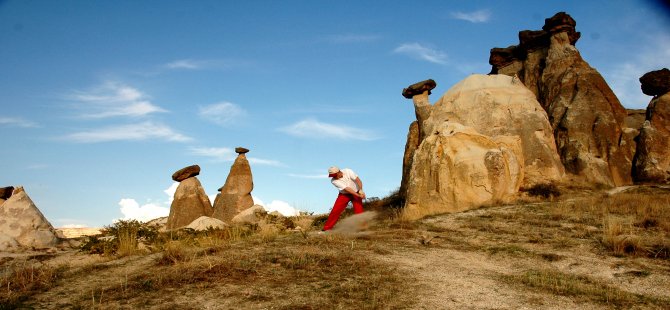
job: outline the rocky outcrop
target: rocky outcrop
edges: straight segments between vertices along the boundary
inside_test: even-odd
[[[662,95],[656,95],[651,101],[647,109],[646,118],[639,135],[633,173],[636,181],[643,182],[666,183],[670,183],[670,91]],[[645,89],[645,83],[641,77],[642,88]],[[670,81],[670,76],[666,76],[666,80]],[[658,88],[647,86],[647,89],[652,88],[658,89]]]
[[[407,196],[403,216],[407,219],[415,219],[431,214],[461,211],[484,204],[506,199],[518,191],[523,175],[522,157],[519,138],[515,136],[499,137],[495,139],[480,134],[473,128],[449,121],[436,125],[416,150],[410,175]]]
[[[564,169],[557,151],[551,126],[546,113],[533,94],[518,79],[504,75],[471,75],[448,90],[433,106],[428,128],[430,132],[434,131],[430,126],[438,126],[446,122],[454,122],[474,128],[479,134],[493,138],[504,136],[517,136],[521,139],[522,162],[524,174],[522,185],[526,187],[541,183],[554,182],[560,181],[564,174]]]
[[[172,179],[177,182],[180,182],[189,178],[192,177],[199,175],[200,171],[200,167],[197,165],[192,165],[181,169],[177,171],[172,175]]]
[[[220,193],[216,197],[214,203],[214,211],[212,217],[216,218],[225,222],[229,222],[238,214],[244,210],[253,206],[253,199],[251,195],[253,188],[253,180],[249,163],[245,154],[250,150],[243,148],[235,148],[238,155],[231,168],[229,174],[223,187],[219,189]]]
[[[415,110],[415,114],[417,121],[412,122],[409,128],[407,138],[403,160],[403,166],[401,182],[399,192],[402,198],[407,196],[407,187],[414,153],[425,136],[424,121],[430,116],[430,112],[432,107],[429,100],[429,96],[431,92],[436,86],[436,81],[429,79],[411,85],[403,89],[402,96],[408,99],[412,99]]]
[[[14,187],[13,186],[10,186],[6,187],[0,188],[0,205],[2,205],[6,200],[10,198],[14,189]]]
[[[4,251],[15,250],[21,247],[31,249],[42,249],[55,247],[59,241],[55,230],[51,224],[40,211],[22,187],[17,187],[9,198],[0,207],[0,251]]]
[[[206,216],[201,216],[185,227],[197,231],[205,231],[211,229],[223,229],[229,226],[224,222],[218,219]]]
[[[253,205],[253,206],[243,211],[238,214],[231,220],[233,223],[244,224],[257,224],[267,215],[267,211],[260,205]]]
[[[188,225],[196,219],[202,216],[211,216],[213,211],[211,203],[205,191],[197,177],[191,176],[181,181],[176,189],[168,218],[166,227],[168,230],[177,229]],[[175,175],[186,175],[183,173],[177,174],[188,168],[197,167],[197,165],[181,169],[173,175],[173,180]],[[177,179],[181,179],[179,176]],[[199,166],[197,170],[199,171]]]
[[[632,142],[624,132],[625,110],[600,74],[583,60],[579,52],[574,46],[581,34],[575,31],[576,22],[567,13],[561,12],[546,20],[541,31],[523,31],[519,33],[520,45],[508,47],[509,52],[501,54],[500,49],[492,49],[489,61],[493,66],[492,73],[516,76],[533,92],[548,115],[556,142],[559,155],[567,172],[576,175],[590,183],[618,186],[632,183],[630,173],[632,166]]]
[[[524,181],[559,180],[562,175],[562,167],[556,153],[550,126],[546,114],[533,95],[522,84],[510,77],[500,76],[473,75],[455,85],[434,105],[429,105],[427,92],[412,96],[419,129],[423,136],[410,133],[405,155],[405,164],[412,164],[406,178],[406,197],[404,215],[408,220],[435,213],[460,211],[484,204],[507,199],[514,195]],[[532,178],[523,179],[526,165],[531,172]],[[413,148],[414,141],[418,141],[410,161],[407,152]],[[525,161],[525,151],[534,156],[532,160]]]

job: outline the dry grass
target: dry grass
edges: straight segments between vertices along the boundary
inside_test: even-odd
[[[15,309],[31,295],[48,289],[54,286],[62,276],[67,267],[65,266],[59,266],[55,267],[32,262],[26,262],[16,265],[10,265],[5,267],[5,271],[0,278],[0,309]]]
[[[520,275],[512,276],[504,276],[503,279],[513,285],[522,284],[531,288],[547,292],[552,294],[573,297],[580,299],[620,308],[631,308],[634,306],[639,307],[644,305],[660,307],[667,306],[670,300],[650,297],[639,294],[635,294],[613,287],[602,282],[585,276],[579,276],[565,273],[555,270],[529,270]]]

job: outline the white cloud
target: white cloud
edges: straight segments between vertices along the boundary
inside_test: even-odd
[[[379,40],[382,37],[378,35],[364,34],[337,34],[335,35],[328,35],[323,38],[323,40],[334,44],[362,43],[371,42]]]
[[[262,165],[272,166],[279,167],[286,167],[286,165],[278,161],[274,160],[262,159],[253,157],[249,157],[248,160],[251,164]]]
[[[0,125],[10,127],[31,128],[35,128],[39,127],[37,124],[31,121],[26,120],[22,118],[10,117],[0,117]]]
[[[325,138],[336,138],[344,140],[362,140],[367,141],[374,140],[378,138],[376,135],[369,131],[339,124],[332,124],[321,122],[315,119],[309,118],[279,129],[281,131],[297,137],[312,138],[322,139]]]
[[[221,60],[215,60],[211,59],[207,60],[189,59],[179,59],[163,65],[163,67],[172,70],[200,70],[221,69],[225,69],[234,65],[229,62]]]
[[[205,147],[190,147],[190,154],[193,155],[207,157],[211,158],[214,162],[223,162],[232,161],[236,159],[237,155],[233,149],[229,148]],[[286,165],[276,160],[271,160],[252,157],[247,157],[248,161],[252,164],[274,166],[280,167],[284,167]]]
[[[167,207],[162,207],[152,203],[145,204],[141,206],[133,199],[124,198],[120,200],[119,204],[121,208],[120,209],[121,213],[125,216],[121,220],[129,220],[134,219],[143,222],[149,221],[156,218],[168,216],[170,209]]]
[[[208,157],[217,162],[230,161],[234,160],[237,156],[233,149],[229,148],[205,147],[191,147],[189,152],[193,155]]]
[[[92,143],[118,141],[136,141],[154,139],[175,142],[184,142],[192,140],[191,138],[176,132],[167,125],[147,121],[142,123],[108,127],[74,133],[64,136],[62,139],[77,143]]]
[[[324,179],[328,178],[328,175],[326,174],[316,174],[312,175],[296,174],[288,174],[288,176],[296,178],[311,179]]]
[[[201,118],[222,126],[226,126],[236,122],[238,120],[246,115],[246,111],[241,108],[237,105],[233,103],[227,102],[222,102],[218,103],[199,107],[199,111],[198,113]]]
[[[491,15],[491,11],[487,9],[478,10],[473,12],[452,12],[451,14],[452,18],[467,21],[473,23],[480,23],[489,22]]]
[[[165,194],[169,196],[169,200],[168,200],[167,204],[171,204],[174,198],[174,195],[179,184],[179,182],[173,182],[170,187],[163,191]]]
[[[78,102],[77,109],[82,110],[79,117],[97,119],[115,117],[139,117],[155,113],[168,111],[150,102],[148,96],[137,89],[117,82],[109,81],[98,87],[88,91],[78,91],[69,97]]]
[[[443,65],[447,64],[447,55],[441,51],[424,46],[418,43],[405,43],[394,49],[394,52],[407,55],[414,58],[427,61],[434,63]]]
[[[296,216],[300,215],[300,211],[292,206],[286,202],[278,200],[274,200],[270,203],[266,205],[263,201],[256,197],[252,196],[254,204],[261,205],[268,212],[272,212],[276,211],[285,216]]]
[[[642,93],[640,86],[639,78],[644,74],[650,71],[657,70],[668,67],[667,59],[670,59],[670,35],[662,33],[653,34],[653,40],[648,40],[650,44],[644,47],[641,52],[633,54],[626,62],[615,64],[610,68],[602,71],[608,83],[620,101],[622,105],[628,108],[636,108],[645,109],[652,98]]]

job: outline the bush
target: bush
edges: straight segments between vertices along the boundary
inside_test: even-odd
[[[537,184],[527,189],[521,189],[521,191],[525,191],[531,196],[540,196],[546,199],[552,197],[559,197],[561,194],[559,188],[555,184],[547,183]]]
[[[157,239],[159,234],[156,227],[147,225],[135,220],[120,220],[111,226],[107,226],[101,230],[104,237],[90,236],[87,241],[80,246],[80,251],[92,254],[97,254],[110,255],[108,254],[129,255],[134,254],[137,250],[139,242],[148,243],[154,243]]]

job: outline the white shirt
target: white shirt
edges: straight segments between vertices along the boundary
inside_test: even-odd
[[[359,177],[350,169],[346,168],[339,170],[343,173],[343,177],[338,179],[332,178],[331,183],[338,189],[340,193],[348,193],[344,189],[348,187],[353,189],[357,193],[359,189],[355,181]]]

